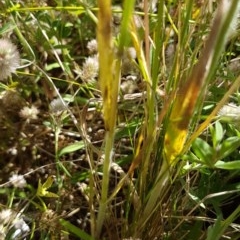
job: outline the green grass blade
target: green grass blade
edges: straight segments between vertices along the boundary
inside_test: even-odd
[[[60,219],[59,221],[62,226],[70,232],[77,236],[78,237],[83,240],[94,240],[94,238],[79,228],[72,224],[70,222],[63,219]]]
[[[103,115],[105,128],[106,132],[105,137],[105,154],[103,166],[103,177],[101,187],[101,193],[98,216],[97,217],[95,237],[99,239],[106,214],[108,193],[109,183],[110,167],[112,159],[113,146],[114,142],[114,133],[116,121],[117,111],[117,103],[119,80],[119,78],[117,82],[116,80],[119,76],[114,75],[114,56],[112,35],[111,26],[112,15],[111,4],[111,0],[99,0],[98,3],[99,8],[98,17],[97,37],[98,41],[99,61],[99,78],[100,88],[103,100]]]
[[[231,223],[240,215],[240,206],[238,206],[234,211],[227,219],[223,221],[219,218],[214,225],[209,228],[208,231],[207,240],[216,240],[221,239],[222,236]]]

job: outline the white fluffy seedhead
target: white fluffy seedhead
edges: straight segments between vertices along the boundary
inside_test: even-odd
[[[0,81],[3,80],[4,80],[17,70],[16,69],[20,66],[20,56],[17,48],[10,40],[6,39],[0,39]]]

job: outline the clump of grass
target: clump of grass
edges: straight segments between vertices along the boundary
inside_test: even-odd
[[[10,74],[19,69],[19,53],[10,55],[17,57],[13,67],[4,72],[4,83],[0,84],[2,106],[0,112],[6,118],[0,118],[0,127],[8,131],[3,131],[5,143],[1,145],[2,156],[12,164],[4,163],[0,188],[1,199],[0,226],[1,234],[9,239],[21,237],[52,239],[178,239],[220,239],[225,236],[235,238],[239,235],[238,227],[239,207],[234,205],[239,197],[238,183],[239,173],[238,149],[240,145],[238,122],[239,87],[240,77],[229,75],[228,62],[237,55],[239,36],[228,30],[238,26],[234,21],[239,5],[237,0],[205,3],[166,1],[152,2],[151,7],[148,1],[125,1],[120,8],[108,0],[100,0],[91,2],[57,1],[51,7],[44,3],[40,6],[25,2],[4,1],[2,10],[3,24],[0,30],[2,38],[11,35],[21,54],[21,69],[9,78]],[[18,93],[19,102],[12,112],[6,97],[10,93]],[[8,211],[22,222],[21,229],[11,218],[4,221],[2,215]],[[128,92],[124,90],[126,84],[133,84]],[[20,135],[12,134],[20,128]],[[226,105],[230,98],[231,104]]]

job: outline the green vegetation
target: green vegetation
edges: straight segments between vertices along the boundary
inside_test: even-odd
[[[240,239],[240,183],[240,131],[239,56],[240,37],[238,29],[238,15],[240,8],[238,0],[208,1],[163,1],[131,0],[114,2],[107,0],[89,0],[17,1],[5,0],[0,2],[0,159],[0,239],[81,239],[85,240],[138,239],[144,240],[155,239],[209,239]]]

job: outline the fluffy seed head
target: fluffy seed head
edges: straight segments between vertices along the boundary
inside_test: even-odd
[[[27,238],[23,238],[30,230],[30,228],[26,223],[23,218],[21,214],[15,212],[10,209],[4,209],[0,211],[0,239],[5,239],[8,234],[10,237],[11,238],[8,237],[7,239],[25,239]]]
[[[137,58],[137,54],[135,48],[134,47],[130,47],[126,49],[124,53],[124,58],[128,58],[128,59],[132,60]]]
[[[15,217],[11,209],[3,209],[2,211],[1,209],[0,216],[0,222],[3,224],[5,224],[11,221],[13,217]]]
[[[22,108],[19,114],[22,118],[30,120],[31,119],[37,119],[37,115],[39,114],[39,109],[38,111],[37,107],[33,106],[30,107],[26,106]]]
[[[30,231],[30,228],[23,219],[24,218],[18,218],[13,221],[13,225],[15,229],[15,231],[11,237],[13,238],[11,239],[19,239],[21,236]]]
[[[239,121],[240,119],[240,107],[235,105],[234,103],[230,103],[228,104],[223,106],[218,113],[218,115],[219,117],[229,119],[231,121]]]
[[[93,55],[95,56],[89,57],[87,58],[83,64],[82,69],[80,75],[81,79],[85,82],[87,82],[91,83],[95,82],[95,79],[98,75],[99,68],[98,59],[97,55]]]
[[[50,104],[50,109],[52,113],[59,114],[65,110],[67,110],[67,106],[66,105],[63,101],[62,99],[58,98],[54,99],[53,99]]]
[[[23,175],[21,175],[13,174],[9,179],[9,180],[14,187],[19,188],[24,188],[27,184],[27,183]]]
[[[94,54],[97,53],[98,49],[98,44],[96,39],[94,39],[90,40],[87,44],[87,47],[89,51],[90,54]]]
[[[20,56],[16,46],[7,39],[0,39],[0,81],[3,80],[4,80],[17,70],[16,69],[20,66]]]

